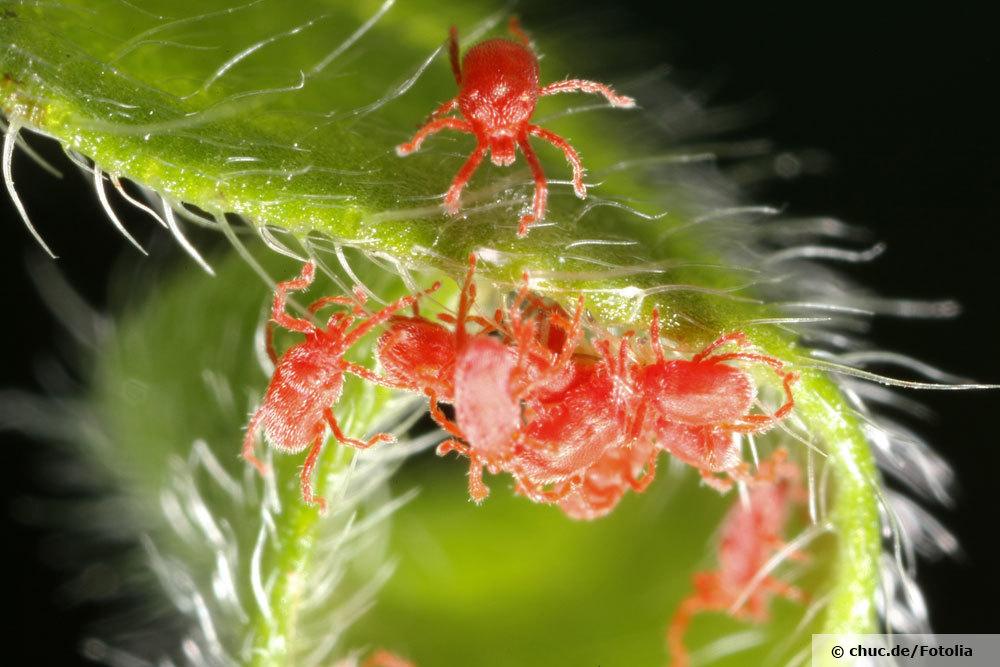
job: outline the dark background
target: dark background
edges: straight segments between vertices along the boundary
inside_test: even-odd
[[[871,266],[852,267],[851,274],[888,296],[959,299],[965,312],[953,321],[877,321],[872,336],[879,346],[904,352],[944,368],[985,381],[1000,381],[1000,355],[997,351],[1000,227],[1000,136],[994,90],[1000,78],[996,41],[985,15],[951,5],[940,11],[913,8],[881,16],[843,6],[825,11],[804,7],[757,11],[702,2],[662,2],[650,7],[634,0],[602,13],[599,2],[574,3],[571,9],[522,9],[527,23],[600,22],[606,34],[620,36],[620,50],[607,67],[672,65],[672,79],[690,87],[713,82],[714,105],[747,104],[746,126],[729,137],[772,139],[780,149],[819,149],[831,159],[828,171],[789,182],[776,180],[757,195],[761,201],[786,206],[790,215],[826,214],[869,227],[890,249]],[[960,560],[922,565],[920,579],[938,632],[1000,632],[1000,577],[996,577],[997,479],[1000,463],[997,393],[925,393],[918,396],[940,416],[919,429],[958,469],[960,486],[956,509],[936,512],[959,537],[965,553]],[[4,626],[5,644],[21,645],[35,664],[83,664],[76,651],[86,623],[102,610],[66,603],[65,576],[50,569],[39,556],[47,538],[12,518],[16,500],[43,487],[45,475],[36,443],[4,433],[1,472],[4,558],[9,562],[6,605],[15,617]],[[98,307],[105,307],[108,273],[115,262],[131,251],[105,220],[90,186],[64,159],[54,158],[67,177],[59,184],[22,156],[14,158],[18,190],[47,241],[61,256],[57,264],[73,285]],[[0,365],[0,387],[35,387],[39,364],[55,356],[62,334],[26,278],[26,259],[38,253],[5,197],[0,197],[0,276],[6,320],[2,335],[7,358]],[[166,248],[165,235],[142,223],[140,239],[155,235]]]

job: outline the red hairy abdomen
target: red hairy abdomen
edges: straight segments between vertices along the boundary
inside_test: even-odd
[[[284,354],[277,365],[263,402],[261,423],[268,441],[282,451],[295,453],[302,450],[325,430],[323,411],[339,399],[343,384],[343,370],[330,362],[331,355],[311,341],[306,341],[291,348]]]
[[[652,407],[665,419],[689,425],[723,424],[734,421],[746,415],[751,409],[756,393],[755,385],[749,375],[738,368],[718,363],[677,360],[654,364],[644,369],[641,380],[644,392]]]
[[[586,359],[574,365],[575,372],[569,386],[561,392],[544,394],[544,402],[528,400],[530,412],[525,432],[529,447],[523,455],[524,472],[538,482],[543,483],[559,481],[582,471],[598,460],[608,448],[621,446],[625,437],[623,425],[610,398],[614,390],[612,379],[605,373],[600,372],[594,360]]]
[[[462,114],[469,120],[487,130],[509,127],[529,120],[534,112],[539,88],[539,70],[536,57],[527,47],[507,39],[498,38],[484,41],[470,48],[464,56],[462,64],[462,78],[459,103]]]
[[[731,432],[723,428],[708,426],[693,427],[671,422],[661,418],[653,422],[651,434],[660,448],[685,463],[710,472],[720,472],[732,469],[740,464],[742,460],[738,441],[734,439]]]
[[[473,337],[460,353],[455,367],[454,400],[456,419],[470,446],[477,454],[489,460],[496,460],[509,453],[513,438],[520,425],[520,402],[512,396],[511,373],[516,363],[510,349],[494,338],[484,337]]]
[[[393,383],[412,391],[433,390],[440,400],[451,401],[453,397],[453,381],[455,362],[455,335],[443,326],[419,317],[396,317],[391,320],[389,329],[378,339],[377,354],[386,376]]]

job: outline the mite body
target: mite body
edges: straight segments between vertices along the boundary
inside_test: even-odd
[[[786,371],[783,362],[773,357],[749,351],[750,342],[741,331],[723,335],[689,360],[666,360],[660,343],[659,312],[654,310],[650,328],[650,342],[654,357],[653,363],[640,365],[635,375],[637,393],[643,397],[636,409],[637,416],[632,429],[641,429],[656,440],[664,450],[698,469],[706,483],[722,492],[731,488],[733,478],[746,480],[747,476],[740,452],[739,434],[764,432],[774,426],[790,413],[794,406],[792,386],[797,379],[797,374]],[[771,414],[751,413],[759,392],[748,371],[732,362],[742,362],[767,366],[780,377],[786,400]],[[727,346],[736,346],[736,352],[720,352]],[[715,476],[724,472],[729,479]]]
[[[396,146],[397,155],[405,156],[419,150],[424,140],[433,134],[446,129],[473,134],[478,143],[455,177],[444,199],[444,208],[450,215],[458,214],[462,191],[488,152],[494,165],[508,166],[514,163],[518,148],[523,153],[533,175],[535,189],[530,213],[525,213],[520,220],[518,236],[525,237],[530,226],[544,219],[547,206],[548,184],[539,160],[528,139],[536,136],[561,150],[573,170],[573,188],[578,197],[585,198],[587,193],[583,178],[584,170],[578,154],[564,138],[531,122],[539,96],[578,91],[603,95],[613,107],[630,108],[636,104],[632,98],[619,95],[607,85],[585,80],[569,79],[541,87],[538,60],[516,18],[512,18],[509,27],[513,39],[489,39],[472,46],[460,61],[457,31],[452,26],[449,39],[449,53],[452,70],[459,89],[458,95],[439,106],[432,114],[430,120],[406,143]],[[461,113],[462,118],[446,115],[456,110]]]
[[[311,262],[304,266],[298,278],[278,283],[272,307],[272,318],[268,325],[268,352],[276,367],[262,402],[249,421],[242,449],[242,456],[264,474],[267,468],[254,454],[257,432],[262,429],[269,444],[283,453],[297,453],[310,449],[300,475],[303,500],[325,509],[325,500],[312,492],[312,473],[323,445],[325,431],[328,426],[338,442],[359,448],[367,448],[379,442],[393,441],[392,435],[378,434],[366,441],[348,437],[341,430],[332,410],[342,394],[345,373],[349,372],[370,381],[385,385],[384,380],[362,366],[346,360],[345,355],[358,340],[400,310],[415,304],[424,293],[404,297],[371,315],[363,310],[364,294],[359,292],[352,297],[320,297],[307,308],[312,317],[327,306],[335,305],[349,308],[348,312],[335,312],[321,328],[308,319],[294,317],[285,311],[288,292],[305,290],[314,280],[315,264]],[[279,358],[270,343],[275,324],[291,331],[302,333],[306,339],[290,348]],[[351,328],[359,318],[361,323]],[[428,292],[438,288],[436,284]]]
[[[697,573],[694,577],[694,592],[682,601],[668,627],[666,638],[674,667],[687,667],[690,659],[683,638],[694,616],[710,611],[731,613],[734,617],[755,622],[767,621],[769,601],[776,595],[794,601],[803,601],[806,597],[801,590],[771,575],[759,576],[774,555],[784,547],[783,534],[793,508],[807,499],[798,467],[787,459],[787,451],[779,448],[769,459],[762,461],[757,474],[748,484],[748,497],[746,502],[737,501],[724,518],[720,535],[717,570]],[[800,560],[805,557],[799,553],[794,553],[789,556]]]

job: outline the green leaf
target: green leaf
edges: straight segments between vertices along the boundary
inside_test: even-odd
[[[675,113],[666,84],[612,82],[644,107],[634,113],[568,98],[543,99],[536,118],[582,151],[593,188],[585,202],[564,183],[568,170],[555,150],[541,154],[553,181],[548,224],[519,241],[516,221],[531,195],[531,181],[522,163],[508,170],[483,167],[465,195],[463,216],[445,217],[437,204],[474,140],[466,135],[432,137],[420,152],[403,160],[394,153],[435,106],[456,93],[441,47],[450,22],[470,41],[474,35],[501,33],[502,5],[487,2],[144,2],[141,6],[121,0],[0,4],[0,103],[13,133],[22,127],[54,137],[66,148],[93,160],[99,170],[147,186],[178,210],[186,203],[209,215],[209,221],[241,244],[224,214],[238,214],[273,245],[323,255],[353,247],[360,280],[377,293],[386,278],[362,257],[402,272],[409,284],[426,284],[409,272],[427,270],[459,279],[471,251],[481,258],[481,276],[502,291],[530,272],[534,290],[567,303],[582,291],[595,325],[645,329],[653,307],[664,315],[664,335],[694,351],[726,330],[743,329],[762,350],[801,367],[796,413],[813,445],[824,452],[832,486],[827,514],[834,538],[811,545],[816,598],[830,595],[816,626],[829,631],[872,631],[880,546],[875,465],[858,422],[834,383],[816,370],[792,332],[774,320],[785,313],[769,301],[800,294],[799,275],[775,274],[757,250],[767,232],[711,162],[699,162],[706,149],[678,143],[658,129],[663,114]],[[499,642],[524,643],[521,665],[550,661],[558,650],[581,651],[605,636],[609,654],[649,661],[657,650],[660,632],[705,547],[721,502],[705,490],[683,481],[685,490],[663,507],[662,488],[596,524],[570,524],[550,509],[498,498],[474,512],[457,488],[438,492],[439,473],[419,467],[404,479],[434,483],[434,490],[403,513],[393,553],[403,560],[378,622],[363,629],[364,637],[388,645],[414,646],[414,655],[430,664],[465,664],[474,641],[484,653]],[[160,491],[169,485],[169,461],[187,460],[194,437],[209,441],[220,453],[238,440],[250,397],[260,395],[265,378],[250,368],[251,335],[268,288],[238,275],[229,262],[215,283],[189,275],[158,296],[122,335],[136,337],[145,354],[106,352],[97,396],[113,397],[136,374],[147,387],[147,400],[126,412],[118,399],[105,402],[115,449],[108,453],[109,466],[128,473],[122,478],[150,525],[164,524]],[[285,511],[276,519],[271,618],[245,609],[248,619],[218,630],[234,655],[251,655],[259,665],[306,653],[299,645],[305,623],[323,623],[323,618],[303,618],[296,604],[304,575],[316,574],[323,535],[337,522],[294,504],[291,459],[278,467]],[[615,580],[606,632],[579,605],[561,620],[542,600],[566,593],[545,585],[546,575]],[[590,77],[587,42],[531,31],[543,52],[544,82],[568,73]],[[352,384],[338,410],[356,433],[372,429],[387,397]],[[195,409],[194,389],[211,367],[241,397],[226,416]],[[425,558],[412,545],[414,525],[463,565],[416,570]],[[470,620],[476,581],[504,582],[505,604],[490,612],[488,600]],[[477,559],[500,537],[532,557]],[[637,536],[654,536],[644,568],[629,565]],[[334,479],[349,457],[327,453],[322,474]],[[202,582],[212,570],[181,550],[169,558],[189,563]],[[243,556],[258,532],[230,523]],[[779,613],[768,637],[781,637],[795,610]],[[737,625],[718,619],[718,632],[733,632]],[[515,614],[533,605],[552,614]],[[290,265],[270,274],[281,277],[295,273]],[[425,613],[424,628],[406,622]]]

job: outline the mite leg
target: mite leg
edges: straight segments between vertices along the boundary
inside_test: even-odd
[[[646,471],[642,478],[637,480],[630,474],[628,481],[633,490],[637,493],[643,493],[655,479],[656,471],[656,461],[659,451],[654,448],[653,452],[650,456],[645,465]]]
[[[242,448],[242,458],[253,465],[263,477],[268,473],[268,468],[254,453],[256,442],[256,436],[262,414],[259,407],[252,417],[248,426]]]
[[[529,133],[542,139],[550,143],[562,151],[573,170],[573,180],[574,192],[578,198],[583,199],[587,197],[587,191],[583,179],[584,170],[579,155],[573,147],[563,138],[557,134],[535,125],[529,126]]]
[[[436,394],[432,391],[427,391],[429,399],[429,408],[432,419],[447,432],[453,436],[463,440],[465,436],[458,425],[452,421],[441,411]],[[459,452],[468,456],[468,449],[463,446],[464,450]],[[451,449],[459,451],[456,447]]]
[[[773,426],[789,414],[794,407],[794,398],[791,386],[798,380],[798,374],[789,372],[781,373],[785,398],[785,402],[771,414],[761,414],[747,415],[739,419],[731,428],[734,432],[760,432]]]
[[[469,456],[470,450],[468,446],[462,441],[455,439],[450,439],[440,443],[436,449],[436,454],[439,456],[445,456],[453,451],[464,456]]]
[[[527,235],[529,227],[534,223],[541,222],[544,218],[547,204],[548,190],[547,182],[544,172],[536,155],[526,137],[522,137],[518,143],[531,169],[535,183],[535,189],[531,213],[523,215],[520,220],[520,224],[517,235],[522,238]]]
[[[762,585],[763,588],[779,596],[794,602],[805,603],[808,597],[804,591],[797,587],[769,576]]]
[[[671,658],[671,667],[688,667],[690,660],[688,652],[684,642],[684,637],[694,616],[708,608],[696,593],[691,597],[685,599],[680,606],[669,624],[666,636],[666,640]]]
[[[344,360],[345,367],[345,371],[359,377],[372,383],[392,389],[401,390],[405,390],[406,387],[392,382],[384,378],[364,367],[358,364]]]
[[[483,479],[483,464],[478,457],[474,455],[469,455],[470,464],[468,476],[468,488],[470,497],[476,504],[480,504],[488,497],[490,492],[489,487],[484,484]]]
[[[265,348],[269,358],[274,366],[277,366],[278,362],[278,357],[274,343],[274,325],[273,321],[267,321],[265,328]]]
[[[279,282],[276,287],[272,308],[272,320],[279,325],[289,330],[304,333],[312,332],[315,328],[313,324],[306,320],[294,317],[285,312],[288,292],[304,290],[313,282],[316,266],[314,262],[309,262],[304,265],[298,278]],[[273,353],[273,346],[270,351]]]
[[[577,306],[572,320],[568,320],[557,312],[550,317],[549,322],[562,329],[566,335],[566,339],[554,365],[560,369],[570,364],[572,356],[576,351],[583,336],[582,325],[582,317],[584,309],[584,295],[578,295]]]
[[[546,490],[541,486],[533,482],[527,482],[522,479],[517,479],[517,490],[530,500],[537,503],[544,504],[556,504],[566,499],[567,496],[578,488],[581,482],[578,478],[574,478],[555,485],[551,490]]]
[[[455,176],[444,198],[444,207],[447,213],[453,215],[457,214],[460,208],[460,199],[462,191],[474,173],[478,168],[486,151],[486,146],[482,144],[477,144],[477,146]]]
[[[341,305],[351,307],[354,314],[359,315],[364,312],[362,306],[366,299],[366,297],[358,299],[354,297],[332,296],[325,296],[319,298],[309,305],[308,310],[311,314],[315,314],[323,308],[329,305]]]
[[[703,470],[699,470],[702,480],[706,485],[712,488],[721,494],[727,494],[732,488],[734,480],[716,476],[716,474],[710,471],[701,469]]]
[[[324,416],[333,433],[334,437],[340,442],[358,449],[366,449],[383,442],[395,442],[395,437],[389,434],[383,433],[377,434],[367,441],[347,437],[341,430],[331,409],[327,407],[324,411]]]
[[[500,330],[497,323],[488,320],[480,316],[470,315],[465,318],[467,322],[477,324],[483,328],[475,335],[487,334]],[[457,318],[447,313],[437,314],[438,319],[443,322],[454,325],[458,322]]]
[[[465,443],[457,439],[449,439],[439,444],[436,451],[438,456],[444,456],[453,451],[468,457],[470,461],[468,477],[468,486],[470,497],[475,503],[480,503],[489,496],[489,488],[484,484],[482,473],[483,464]]]
[[[312,477],[320,452],[321,454],[323,443],[323,437],[321,433],[314,441],[311,445],[303,466],[300,472],[300,486],[304,503],[311,505],[316,505],[321,513],[326,511],[326,501],[323,497],[317,496],[313,493]]]
[[[721,336],[697,354],[692,357],[691,361],[696,362],[703,361],[716,350],[729,343],[734,343],[741,347],[745,347],[750,344],[745,334],[741,331],[735,331]]]
[[[456,323],[456,346],[459,350],[464,347],[467,336],[465,329],[465,325],[468,319],[470,310],[476,299],[476,287],[474,282],[474,278],[477,261],[475,253],[470,253],[468,260],[469,267],[464,280],[460,294]]]
[[[461,87],[461,68],[459,56],[459,47],[457,30],[456,26],[452,25],[449,31],[449,58],[454,77],[458,86]]]
[[[429,121],[435,120],[449,113],[458,107],[458,98],[456,97],[443,103],[433,111],[428,120]]]
[[[449,117],[433,119],[419,129],[410,142],[398,145],[395,152],[401,157],[406,156],[418,150],[426,138],[436,133],[446,129],[450,129],[462,132],[472,132],[469,124],[463,119]]]
[[[543,96],[563,93],[580,91],[586,93],[603,95],[612,106],[620,108],[635,108],[635,100],[630,97],[617,94],[610,86],[596,82],[579,79],[568,79],[544,86],[539,94]]]
[[[375,327],[390,319],[394,313],[415,304],[420,298],[435,291],[440,288],[440,282],[435,282],[431,287],[418,293],[400,298],[372,314],[342,339],[342,348],[345,352],[358,340]]]
[[[651,320],[650,329],[650,339],[649,343],[655,355],[657,362],[664,363],[665,359],[660,337],[660,317],[658,307],[654,307]]]
[[[513,15],[510,19],[508,25],[508,30],[513,37],[524,45],[530,47],[530,39],[523,29],[517,16]]]

